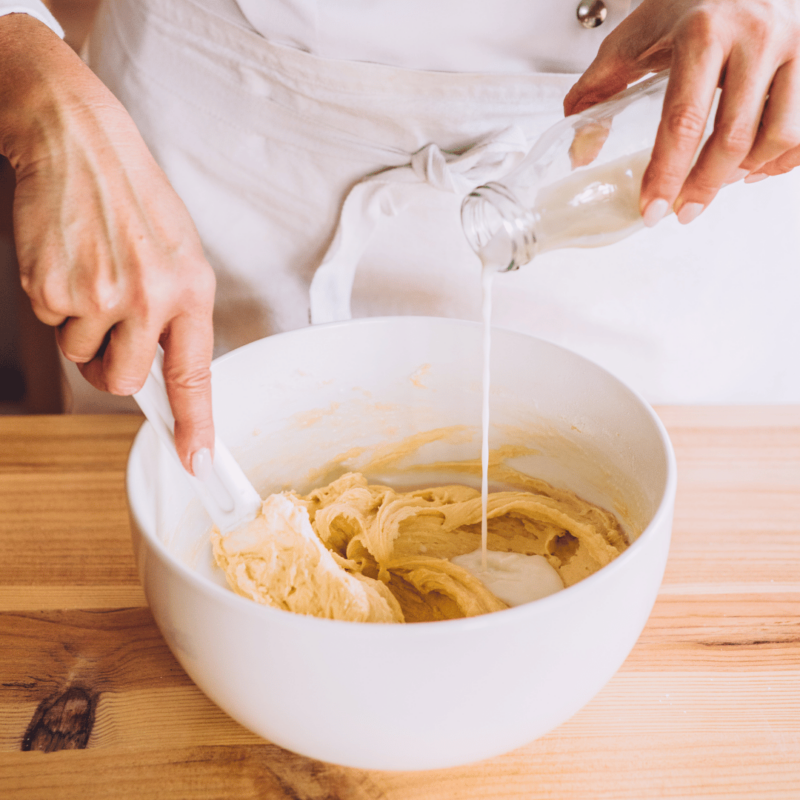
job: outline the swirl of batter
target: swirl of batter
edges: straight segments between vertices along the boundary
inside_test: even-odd
[[[303,496],[290,492],[268,496],[256,521],[223,537],[216,529],[212,535],[215,559],[234,591],[260,603],[288,611],[333,619],[369,622],[419,622],[474,616],[508,608],[474,574],[450,560],[480,548],[481,492],[464,485],[449,485],[405,492],[369,483],[361,473],[349,473]],[[609,563],[628,546],[627,538],[613,514],[544,482],[528,480],[529,490],[491,492],[488,507],[488,551],[543,557],[558,574],[564,586],[570,586]]]

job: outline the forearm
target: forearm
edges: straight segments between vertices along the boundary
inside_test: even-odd
[[[52,29],[31,14],[15,13],[0,16],[0,153],[8,158],[15,168],[35,157],[65,125],[65,108],[77,107],[82,98],[96,96],[101,88],[97,80],[86,66]]]

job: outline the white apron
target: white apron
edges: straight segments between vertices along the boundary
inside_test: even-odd
[[[319,58],[275,44],[186,0],[115,0],[100,11],[90,63],[131,112],[150,148],[190,210],[219,279],[215,321],[218,353],[271,333],[309,324],[309,289],[314,272],[331,245],[347,193],[364,178],[387,168],[408,167],[381,177],[406,186],[372,197],[373,186],[357,188],[337,239],[360,257],[352,291],[352,315],[425,314],[478,319],[480,312],[479,264],[461,233],[459,210],[464,193],[482,181],[503,177],[541,132],[562,117],[561,100],[577,76],[560,74],[498,75],[426,72]],[[797,362],[800,325],[795,309],[800,292],[799,176],[790,175],[756,184],[729,186],[697,221],[683,229],[671,218],[616,245],[594,250],[554,252],[495,281],[494,323],[556,341],[601,363],[657,403],[800,402]]]

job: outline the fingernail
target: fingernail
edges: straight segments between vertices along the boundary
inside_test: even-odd
[[[749,170],[742,168],[737,168],[725,182],[725,186],[736,182],[749,175]]]
[[[677,213],[678,220],[683,225],[689,224],[701,214],[705,207],[703,204],[695,202],[690,202],[683,205]]]
[[[753,173],[744,178],[744,182],[748,184],[755,183],[764,180],[770,176],[766,173]]]
[[[203,481],[207,480],[212,475],[213,470],[211,454],[209,448],[202,448],[194,453],[191,460],[192,470],[195,477]]]
[[[667,213],[669,209],[669,203],[664,199],[659,198],[650,202],[647,206],[642,216],[645,225],[651,228],[655,226]]]

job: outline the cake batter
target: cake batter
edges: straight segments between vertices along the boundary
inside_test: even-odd
[[[508,608],[509,604],[492,593],[473,573],[451,560],[479,549],[481,536],[481,491],[459,484],[399,492],[387,486],[371,485],[361,473],[349,473],[306,495],[287,492],[266,497],[260,516],[247,527],[223,536],[216,530],[211,534],[215,558],[236,593],[276,608],[325,618],[367,622],[421,622],[474,616]],[[491,553],[512,553],[541,557],[555,571],[564,587],[571,586],[612,561],[629,543],[614,515],[546,482],[527,479],[527,490],[490,492],[488,499],[488,548]]]

